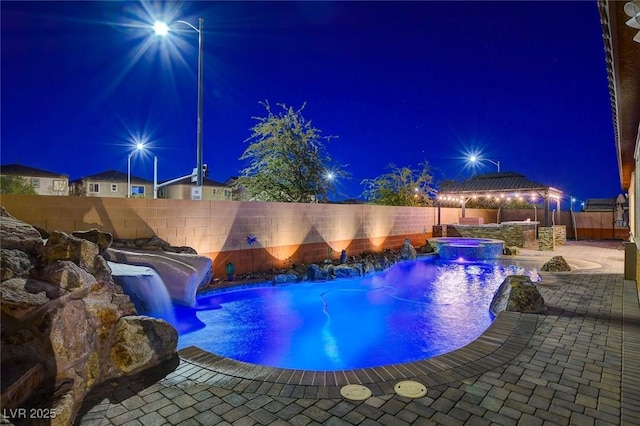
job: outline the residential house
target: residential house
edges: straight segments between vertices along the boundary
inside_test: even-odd
[[[22,165],[18,164],[0,165],[0,175],[18,177],[23,179],[32,186],[38,195],[69,195],[69,176],[64,174],[57,173]]]
[[[632,1],[597,1],[602,25],[604,46],[609,85],[614,132],[621,187],[628,199],[630,236],[634,243],[625,247],[625,279],[640,281],[640,275],[640,239],[637,238],[640,227],[640,204],[637,199],[640,188],[640,30],[640,0]]]
[[[145,198],[153,198],[153,182],[133,175],[130,176],[125,173],[114,170],[110,170],[100,173],[78,179],[71,182],[72,190],[73,195],[96,197],[118,197],[122,198],[127,197],[129,184],[131,187],[131,197]]]
[[[164,181],[167,182],[172,182],[167,184],[159,183],[158,198],[175,199],[192,199],[192,191],[197,185],[193,182],[190,176],[176,181]],[[203,176],[201,200],[232,200],[232,188],[224,183],[212,180]]]

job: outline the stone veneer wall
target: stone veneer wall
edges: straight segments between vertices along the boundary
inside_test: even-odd
[[[368,251],[381,251],[387,248],[396,249],[402,246],[407,237],[415,247],[423,246],[438,218],[438,209],[434,207],[420,208],[361,205],[316,204],[178,200],[158,199],[38,196],[2,194],[2,205],[16,218],[49,231],[57,230],[69,232],[95,228],[112,233],[117,239],[147,238],[155,235],[175,246],[191,246],[200,254],[211,257],[214,262],[214,274],[219,277],[225,275],[224,266],[231,260],[236,266],[236,273],[283,267],[292,263],[310,263],[326,259],[331,247],[333,259],[338,259],[343,248],[350,255]],[[440,208],[440,223],[455,223],[462,212],[460,208]],[[467,209],[467,214],[495,221],[495,211]],[[245,240],[249,234],[257,238],[256,244],[250,247]]]
[[[543,251],[554,250],[555,248],[555,233],[553,227],[538,227],[538,240],[539,250]]]
[[[567,237],[567,233],[566,226],[564,225],[554,225],[553,228],[555,245],[566,245]]]

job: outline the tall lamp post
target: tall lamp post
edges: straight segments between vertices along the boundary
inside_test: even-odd
[[[500,171],[500,161],[496,161],[488,159],[483,158],[479,158],[479,157],[475,155],[471,155],[469,158],[469,161],[473,163],[479,162],[482,161],[486,161],[491,163],[497,166],[497,170],[499,174]]]
[[[203,90],[204,74],[203,35],[204,18],[198,18],[198,28],[186,21],[180,20],[176,22],[186,25],[198,33],[198,93],[197,100],[198,104],[197,111],[197,159],[196,186],[201,193],[203,177]],[[156,22],[153,27],[156,34],[163,37],[169,33],[169,26],[163,22]]]
[[[127,165],[127,177],[128,187],[127,198],[131,198],[131,159],[134,154],[139,151],[144,150],[144,144],[140,142],[139,141],[136,145],[135,149],[131,151],[128,156]]]

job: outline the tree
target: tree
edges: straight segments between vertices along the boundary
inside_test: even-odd
[[[25,178],[18,176],[14,176],[2,175],[0,178],[0,193],[5,194],[36,194],[35,189],[32,184],[28,182]]]
[[[251,143],[239,159],[248,161],[249,165],[241,171],[241,175],[233,186],[245,197],[254,200],[280,202],[317,202],[317,200],[327,200],[328,193],[334,190],[334,179],[349,175],[339,168],[331,168],[331,159],[326,151],[323,139],[329,141],[332,137],[320,137],[321,132],[302,116],[305,103],[298,111],[283,104],[276,104],[283,110],[277,114],[273,112],[269,102],[260,102],[267,111],[267,117],[254,117],[258,122],[252,129],[252,134],[245,142]]]
[[[73,196],[83,197],[87,196],[87,183],[84,179],[79,182],[71,185],[71,188],[70,195]]]
[[[420,164],[421,170],[414,170],[409,167],[398,167],[393,163],[386,166],[392,171],[372,179],[366,179],[361,182],[366,188],[362,196],[374,204],[384,205],[405,206],[429,206],[433,205],[433,199],[436,194],[436,190],[432,187],[433,181],[430,165],[426,161]]]

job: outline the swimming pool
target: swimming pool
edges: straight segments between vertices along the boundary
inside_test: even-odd
[[[372,367],[421,360],[455,350],[473,341],[488,328],[494,318],[489,309],[494,293],[509,272],[509,268],[491,263],[444,261],[433,258],[399,263],[381,273],[356,279],[343,279],[321,283],[303,283],[280,286],[267,285],[213,292],[201,295],[195,308],[175,307],[175,315],[179,338],[178,348],[196,346],[213,353],[237,360],[266,366],[304,370],[328,371]]]

